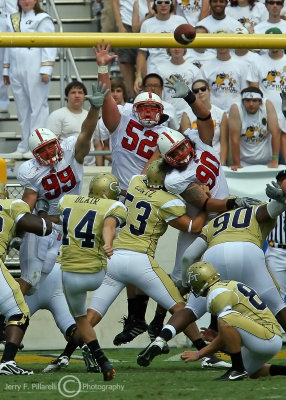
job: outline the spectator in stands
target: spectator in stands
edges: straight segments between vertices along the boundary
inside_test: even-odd
[[[245,48],[237,48],[233,51],[232,55],[235,59],[236,55],[240,60],[244,60],[245,61],[249,64],[249,68],[251,69],[255,69],[256,67],[260,62],[259,54],[255,51],[251,51]],[[248,30],[244,27],[242,28],[237,28],[235,31],[236,34],[248,34]]]
[[[259,88],[253,87],[249,87],[242,90],[241,95],[242,100],[231,106],[229,117],[229,123],[233,164],[230,168],[235,171],[239,168],[249,165],[266,165],[270,168],[278,168],[279,151],[280,135],[278,121],[276,112],[272,102],[268,99],[263,100],[263,93]]]
[[[65,87],[65,95],[67,102],[66,106],[56,110],[51,113],[48,118],[45,126],[53,132],[57,137],[61,141],[71,136],[78,137],[81,131],[82,124],[86,117],[87,117],[88,111],[83,108],[85,100],[85,96],[87,95],[87,90],[84,84],[78,81],[72,81]],[[94,156],[86,156],[84,161],[85,165],[94,165],[95,161]],[[94,150],[93,145],[90,151]]]
[[[153,8],[152,9],[153,0],[135,0],[133,5],[132,22],[132,32],[136,33],[140,31],[142,23],[146,20],[150,18],[155,16],[155,12]]]
[[[192,84],[196,79],[202,78],[202,74],[199,68],[193,64],[190,60],[186,60],[185,56],[188,50],[184,48],[171,48],[166,50],[168,55],[170,56],[170,59],[162,62],[158,64],[154,71],[158,73],[162,78],[165,84],[167,82],[166,79],[170,79],[172,75],[176,74],[180,74],[191,89]],[[182,116],[185,108],[189,109],[183,99],[176,99],[172,98],[172,90],[165,88],[163,94],[163,99],[172,104],[176,109],[179,121],[181,121]]]
[[[134,89],[135,73],[137,51],[136,49],[120,48],[117,51],[119,62],[120,69],[127,88],[128,96],[129,99],[134,99],[135,95]],[[133,4],[135,0],[112,0],[113,11],[118,31],[118,32],[123,33],[132,32],[132,22]]]
[[[4,83],[2,78],[3,72],[4,54],[5,48],[1,46],[0,51],[0,78],[1,76],[0,83],[0,120],[3,119],[9,118],[10,114],[9,113],[9,104],[10,104],[7,87]],[[6,1],[2,0],[0,4],[0,10],[1,8],[0,17],[0,32],[7,32],[7,16],[11,14],[16,13],[18,9],[17,6],[17,0]]]
[[[201,20],[209,15],[209,0],[198,0],[200,1],[192,0],[175,0],[176,7],[175,5],[176,14],[184,17],[188,23],[194,26],[196,26],[200,20]]]
[[[246,73],[249,69],[248,64],[244,61],[237,58],[233,58],[228,48],[217,48],[216,53],[216,58],[205,62],[203,67],[201,70],[205,80],[207,81],[211,92],[211,103],[217,106],[228,113],[231,105],[236,102],[240,101],[241,96],[240,93],[243,88],[248,86],[248,83],[246,79]],[[215,33],[230,33],[230,31],[219,31]],[[249,73],[249,77],[254,77]]]
[[[21,140],[17,147],[17,151],[10,155],[14,158],[31,158],[32,154],[29,150],[29,146],[28,142],[30,133],[35,129],[45,125],[49,114],[48,97],[50,89],[50,82],[57,49],[53,48],[24,48],[12,47],[5,49],[3,77],[5,85],[11,84],[11,86],[17,108],[18,118],[21,128]],[[9,32],[21,32],[25,33],[38,32],[54,32],[54,25],[51,17],[41,9],[38,0],[32,1],[19,0],[18,5],[19,13],[13,14],[9,20],[8,29]]]
[[[213,49],[199,48],[188,48],[187,51],[185,58],[189,60],[196,66],[199,68],[203,68],[201,67],[203,66],[205,61],[215,58],[215,53]],[[198,25],[194,28],[196,29],[196,33],[201,33],[206,34],[204,33],[209,33],[208,29],[201,25]]]
[[[264,4],[258,0],[231,0],[225,10],[226,15],[231,17],[237,20],[246,28],[249,33],[254,33],[254,27],[261,22],[267,20],[268,16],[267,10]]]
[[[286,56],[284,53],[284,49],[269,49],[266,53],[261,55],[260,61],[253,71],[254,75],[253,78],[247,76],[251,86],[259,87],[263,93],[264,97],[270,100],[273,104],[277,114],[280,129],[284,131],[285,118],[282,112],[282,105],[281,94],[286,88],[286,73],[285,69],[286,61]],[[269,34],[282,34],[281,30],[277,28],[270,28],[264,33]]]
[[[230,33],[234,32],[235,28],[242,27],[242,24],[236,19],[226,15],[225,11],[228,1],[229,0],[210,0],[210,8],[211,14],[204,18],[205,19],[200,20],[199,24],[207,28],[210,33],[214,33],[220,30],[225,30]]]
[[[276,28],[280,29],[281,33],[286,33],[286,22],[285,20],[281,18],[281,12],[283,8],[284,4],[284,0],[266,0],[265,2],[265,6],[268,11],[268,19],[261,22],[254,27],[254,33],[259,34],[264,34],[268,29],[272,28]]]
[[[156,15],[144,21],[141,26],[140,33],[172,33],[178,25],[186,23],[185,18],[177,15],[173,15],[174,7],[172,0],[167,0],[159,1],[155,0],[153,6]],[[142,80],[145,75],[155,71],[156,66],[169,58],[165,48],[139,48],[136,63],[136,77],[134,87],[135,92],[138,93],[142,90]],[[148,58],[146,57],[148,52]]]
[[[222,109],[210,103],[210,91],[207,81],[200,79],[193,82],[192,86],[192,90],[200,100],[210,111],[214,126],[214,136],[212,141],[212,145],[214,149],[220,157],[221,165],[226,165],[228,154],[228,143],[229,139],[228,132],[228,118],[226,113]],[[193,129],[197,129],[197,118],[193,112],[189,106],[181,122],[181,131],[183,132],[189,128]]]
[[[104,32],[116,32],[116,24],[113,11],[112,4],[112,0],[96,0],[103,3],[103,7],[101,13],[101,22],[100,20],[101,27],[101,31]]]

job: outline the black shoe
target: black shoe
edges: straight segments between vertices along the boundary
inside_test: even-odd
[[[32,375],[34,374],[33,371],[29,370],[27,370],[18,366],[17,365],[15,361],[8,361],[0,364],[0,375]]]
[[[108,361],[105,361],[101,367],[101,372],[103,373],[104,381],[109,381],[115,378],[115,370],[112,364],[107,360]]]
[[[141,351],[137,357],[137,363],[138,365],[146,367],[150,365],[151,361],[158,355],[163,354],[168,354],[169,352],[169,348],[166,341],[162,338],[158,337],[143,350]]]
[[[229,362],[225,361],[214,354],[202,358],[201,360],[201,364],[202,368],[213,368],[222,369],[231,368],[232,364]]]
[[[248,375],[246,371],[239,372],[232,369],[229,369],[225,374],[220,377],[215,379],[215,380],[224,381],[232,381],[243,380],[248,378]]]
[[[129,318],[125,317],[123,317],[123,321],[124,327],[122,332],[115,336],[114,341],[113,339],[113,344],[117,346],[131,341],[141,334],[147,331],[148,327],[148,326],[144,320],[140,320],[133,317]]]
[[[87,344],[83,345],[81,349],[84,361],[86,366],[87,372],[99,373],[100,371],[101,373],[100,368],[97,362],[92,355],[88,346],[86,345]]]
[[[163,328],[163,322],[161,323],[154,320],[149,324],[148,329],[148,334],[151,341],[152,342],[159,336]]]

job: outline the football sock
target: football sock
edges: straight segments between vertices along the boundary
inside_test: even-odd
[[[269,374],[272,376],[282,375],[286,375],[286,366],[278,365],[271,365],[269,370]]]
[[[152,323],[159,324],[157,325],[163,324],[167,311],[162,309],[159,312],[157,309],[154,317],[152,321]]]
[[[239,353],[234,353],[230,354],[231,359],[232,363],[232,369],[236,371],[241,372],[245,371],[245,369],[242,358],[241,352],[237,352]]]
[[[98,341],[99,340],[94,340],[86,344],[88,345],[88,346],[91,351],[92,354],[95,358],[100,367],[101,366],[102,366],[105,361],[108,361],[107,357],[104,355],[103,351],[100,347]]]
[[[206,347],[206,344],[203,339],[198,339],[194,341],[193,344],[196,348],[198,350],[202,349],[202,348]]]
[[[14,360],[15,357],[19,347],[18,346],[17,344],[11,342],[7,342],[5,346],[5,347],[1,361],[1,362],[5,362],[9,361]]]
[[[145,316],[149,298],[149,296],[143,295],[136,295],[135,300],[135,314],[136,318],[141,320],[145,320]]]
[[[160,334],[159,336],[164,339],[166,340],[167,343],[171,338],[172,340],[173,335],[171,331],[172,330],[170,330],[167,328],[163,328],[163,329]]]

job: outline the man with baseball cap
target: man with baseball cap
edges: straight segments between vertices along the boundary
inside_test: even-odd
[[[268,99],[264,100],[262,91],[258,88],[249,86],[241,91],[242,102],[233,104],[230,109],[229,120],[229,127],[232,151],[232,156],[233,164],[231,167],[232,171],[245,166],[252,165],[266,165],[270,168],[277,168],[279,159],[279,145],[280,139],[278,121],[276,112],[272,102]]]
[[[268,243],[268,247],[265,254],[266,259],[267,263],[274,275],[280,287],[280,292],[285,302],[286,300],[286,239],[285,225],[286,221],[286,215],[285,211],[280,215],[278,216],[276,225],[269,235],[267,239]],[[277,172],[276,178],[278,185],[282,185],[286,178],[286,169]]]

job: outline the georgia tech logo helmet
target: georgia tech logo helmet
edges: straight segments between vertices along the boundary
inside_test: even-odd
[[[119,181],[114,174],[108,173],[103,172],[95,174],[90,183],[89,188],[89,192],[88,197],[102,198],[107,199],[118,200],[120,193]]]
[[[220,274],[218,273],[213,265],[204,261],[200,261],[195,263],[188,267],[187,272],[187,283],[195,297],[199,297],[199,296],[203,295],[206,290],[215,283],[220,280]]]
[[[166,173],[163,168],[164,161],[161,157],[160,159],[154,161],[150,163],[148,167],[146,172],[147,182],[147,186],[153,188],[160,189],[164,188],[164,182],[166,174]]]

